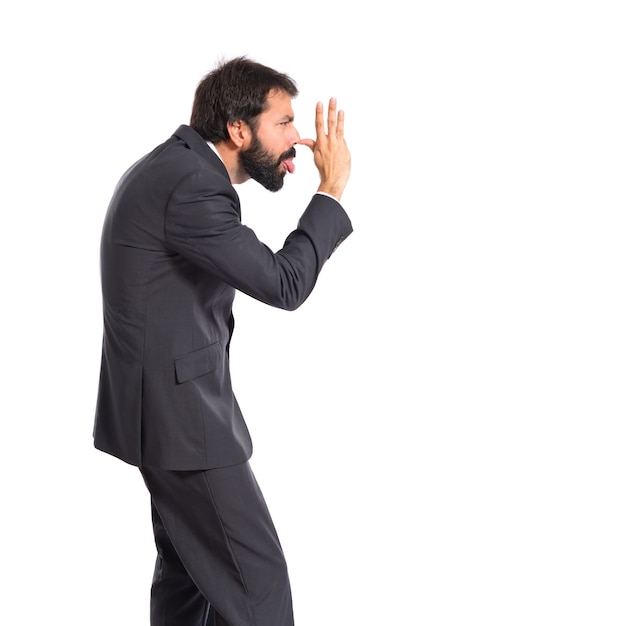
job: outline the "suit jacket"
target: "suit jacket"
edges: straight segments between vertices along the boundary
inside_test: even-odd
[[[274,254],[241,221],[239,198],[219,157],[193,129],[183,124],[174,135],[132,166],[118,183],[104,221],[101,243],[101,275],[103,302],[103,336],[102,359],[94,431],[94,446],[133,465],[176,470],[208,469],[247,461],[253,451],[249,433],[231,386],[228,349],[234,325],[232,305],[236,289],[272,306],[293,311],[310,295],[322,266],[343,239],[352,232],[350,220],[338,202],[321,194],[314,195],[294,231],[287,238],[282,249]]]

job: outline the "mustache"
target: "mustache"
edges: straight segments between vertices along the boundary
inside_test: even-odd
[[[279,163],[282,163],[285,159],[289,159],[297,157],[296,156],[296,151],[295,147],[292,147],[291,149],[285,152],[281,155],[279,159]]]

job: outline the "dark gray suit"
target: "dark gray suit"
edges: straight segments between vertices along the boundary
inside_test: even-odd
[[[236,289],[272,306],[292,310],[302,304],[310,294],[324,263],[352,230],[351,222],[337,200],[316,193],[281,250],[275,253],[257,239],[253,231],[241,223],[240,201],[221,160],[198,134],[188,126],[181,126],[174,135],[131,167],[117,185],[105,219],[101,243],[101,271],[104,317],[102,363],[94,432],[95,447],[141,468],[155,504],[155,535],[169,536],[183,562],[179,570],[187,570],[206,597],[210,592],[197,579],[210,576],[201,569],[190,572],[190,560],[196,560],[198,548],[189,543],[185,548],[172,530],[185,503],[182,490],[170,486],[171,477],[190,476],[178,470],[212,470],[211,481],[199,475],[189,494],[202,490],[231,492],[222,486],[233,480],[248,484],[246,498],[256,498],[257,488],[246,467],[244,477],[218,473],[215,469],[246,465],[252,451],[250,436],[231,387],[228,348],[234,325],[231,307]],[[268,555],[278,543],[259,493],[258,515],[263,517],[259,533],[267,536],[249,549],[251,555],[265,541]],[[167,550],[156,537],[160,555]],[[260,580],[268,576],[267,572],[253,575]],[[224,510],[235,508],[224,499]],[[233,542],[233,537],[224,537],[225,546]],[[254,533],[244,533],[254,545]],[[182,556],[187,550],[189,562]]]
[[[117,187],[106,216],[101,242],[101,264],[104,316],[104,333],[101,374],[94,433],[96,447],[134,465],[176,470],[207,469],[246,461],[252,452],[249,434],[230,384],[228,348],[234,323],[231,310],[236,289],[272,306],[290,310],[299,307],[311,293],[322,266],[340,242],[351,233],[351,222],[337,201],[317,193],[280,251],[275,254],[259,241],[252,230],[241,224],[239,198],[220,159],[193,129],[182,125],[171,138],[131,167]]]

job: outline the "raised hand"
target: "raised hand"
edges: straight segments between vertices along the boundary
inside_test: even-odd
[[[344,110],[337,111],[337,98],[331,98],[329,102],[327,124],[328,132],[326,132],[324,120],[324,108],[321,102],[317,102],[315,118],[316,140],[308,139],[301,139],[299,143],[308,146],[313,151],[315,164],[320,174],[320,183],[317,191],[328,193],[339,201],[349,178],[351,167],[351,156],[344,137]]]

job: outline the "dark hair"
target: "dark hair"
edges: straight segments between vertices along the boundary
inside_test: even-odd
[[[242,56],[219,64],[201,80],[196,90],[191,115],[190,126],[206,140],[215,143],[228,139],[227,123],[232,123],[240,120],[246,122],[255,131],[257,117],[265,110],[269,93],[275,91],[284,91],[293,98],[298,95],[298,89],[295,82],[287,75]]]

